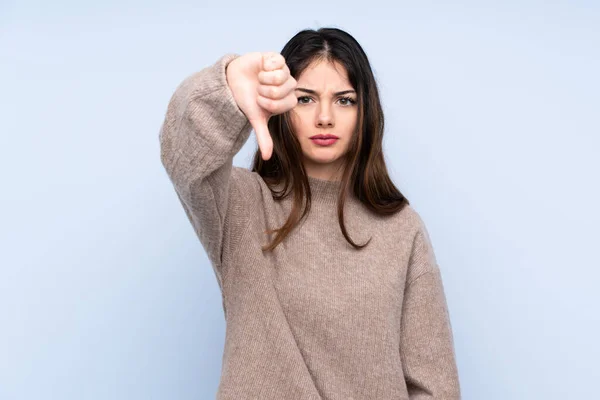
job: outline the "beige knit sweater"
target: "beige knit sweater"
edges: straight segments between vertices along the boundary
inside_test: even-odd
[[[340,232],[335,206],[339,182],[309,178],[314,202],[309,215],[273,253],[263,253],[260,247],[270,239],[263,231],[283,225],[291,208],[291,199],[275,202],[259,174],[232,165],[232,159],[249,137],[252,128],[233,98],[225,77],[226,64],[239,55],[231,53],[184,80],[171,98],[160,133],[161,159],[186,213],[211,261],[222,293],[227,329],[217,399],[337,400],[388,399],[460,399],[460,392],[452,332],[440,271],[423,221],[412,207],[408,206],[394,216],[384,217],[373,214],[353,196],[346,205],[346,223],[350,235],[357,244],[373,239],[364,250],[354,250]]]

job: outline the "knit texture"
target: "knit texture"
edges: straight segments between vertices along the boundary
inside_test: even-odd
[[[189,76],[178,86],[169,103],[160,133],[161,159],[185,212],[210,260],[222,294],[226,334],[217,399],[314,400],[461,399],[451,325],[440,272],[426,228],[418,213],[410,205],[392,216],[380,216],[369,210],[350,194],[345,207],[345,221],[350,237],[359,245],[373,239],[364,250],[355,250],[343,236],[338,222],[336,204],[340,182],[309,178],[313,201],[310,213],[272,253],[262,251],[260,247],[273,239],[263,231],[282,226],[291,210],[291,197],[279,202],[274,200],[268,187],[258,174],[232,164],[233,158],[250,136],[252,128],[235,101],[226,80],[226,65],[239,55],[231,53],[223,56],[213,64]]]

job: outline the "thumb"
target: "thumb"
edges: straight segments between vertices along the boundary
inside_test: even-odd
[[[267,160],[271,158],[273,146],[272,138],[268,129],[267,122],[264,118],[260,118],[258,119],[254,119],[249,121],[254,129],[263,160]]]

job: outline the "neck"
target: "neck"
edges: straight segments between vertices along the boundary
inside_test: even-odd
[[[338,203],[337,202],[341,185],[341,180],[335,180],[323,179],[312,176],[307,176],[309,183],[311,191],[312,200],[317,203],[322,203],[330,205],[334,205]]]
[[[333,164],[313,164],[305,161],[304,168],[308,177],[310,177],[321,180],[334,181],[341,181],[344,170],[343,169],[343,165],[340,160],[337,160],[335,165]]]

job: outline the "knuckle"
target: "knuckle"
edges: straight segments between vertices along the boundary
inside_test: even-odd
[[[289,80],[289,89],[292,93],[295,90],[297,86],[297,83],[293,78]]]
[[[273,111],[274,105],[275,105],[273,100],[269,99],[265,99],[264,101],[264,105],[265,109],[271,112]]]
[[[295,108],[297,105],[297,98],[294,96],[290,96],[289,101],[289,106],[288,104],[289,109]]]
[[[276,76],[276,78],[277,84],[281,84],[285,82],[286,79],[284,71],[278,70]]]
[[[263,77],[263,83],[267,85],[272,85],[273,83],[273,75],[271,71],[267,71],[269,72],[264,72]]]

